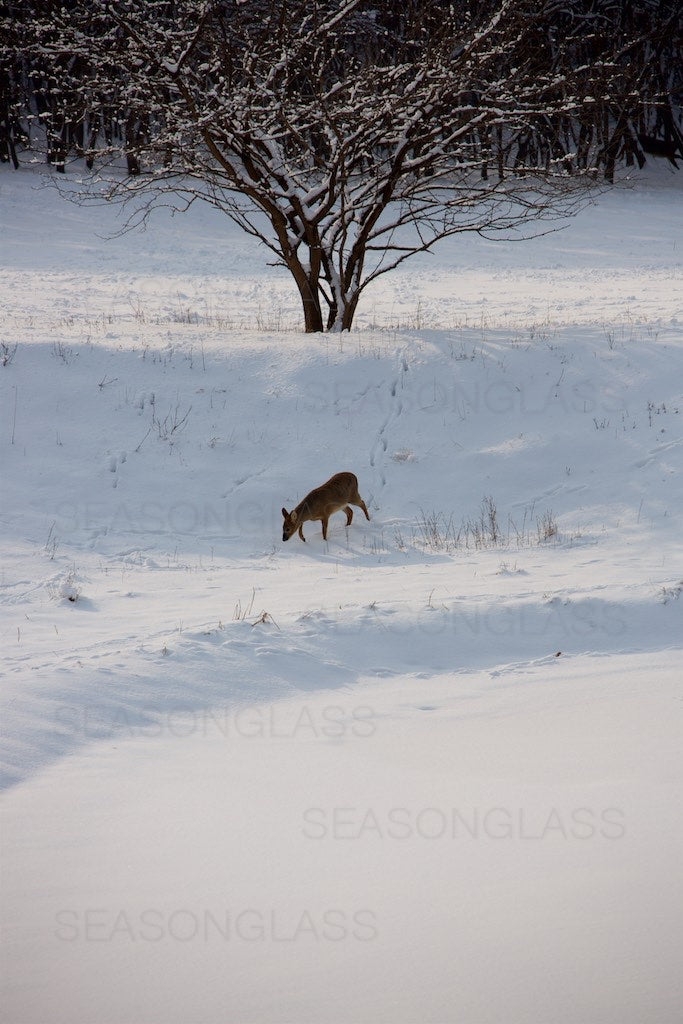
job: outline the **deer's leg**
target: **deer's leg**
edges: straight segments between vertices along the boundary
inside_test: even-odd
[[[327,533],[328,517],[322,518],[322,531],[323,539],[327,541]]]
[[[346,513],[347,519],[346,524],[347,526],[351,524],[353,517],[353,511],[348,505],[343,508]]]
[[[303,534],[302,528],[303,524],[301,524],[298,529],[299,537],[300,535],[301,540],[305,542],[305,538]]]

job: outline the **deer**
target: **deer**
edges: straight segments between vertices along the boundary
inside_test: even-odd
[[[327,527],[330,516],[341,509],[346,512],[346,526],[350,525],[353,517],[353,511],[350,505],[354,505],[362,509],[367,519],[370,520],[368,510],[359,493],[357,476],[350,472],[341,472],[334,475],[326,482],[313,490],[289,513],[283,506],[281,511],[284,519],[283,528],[283,542],[287,541],[297,530],[301,539],[305,542],[302,527],[305,522],[321,520],[323,540],[327,540]]]

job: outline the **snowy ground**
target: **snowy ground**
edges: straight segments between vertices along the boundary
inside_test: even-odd
[[[609,192],[561,233],[515,245],[462,237],[384,279],[359,309],[358,331],[341,338],[301,336],[294,290],[253,243],[209,210],[155,214],[146,232],[115,239],[116,213],[69,206],[31,171],[1,172],[1,360],[3,737],[3,1020],[11,1024],[363,1024],[678,1022],[681,1002],[680,785],[683,508],[683,175],[659,168],[633,188]],[[280,510],[342,468],[356,472],[373,520],[333,518],[326,544],[316,523],[283,546]]]

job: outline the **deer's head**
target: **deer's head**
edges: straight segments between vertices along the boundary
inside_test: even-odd
[[[286,542],[297,530],[299,525],[297,513],[295,509],[288,513],[284,506],[281,510],[284,518],[283,527],[283,542]]]

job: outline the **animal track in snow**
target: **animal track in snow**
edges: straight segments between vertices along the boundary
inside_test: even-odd
[[[407,371],[406,359],[402,357],[401,371],[391,382],[387,387],[392,400],[389,413],[382,422],[370,450],[369,457],[370,466],[378,472],[381,488],[386,485],[386,476],[383,468],[380,464],[381,458],[389,449],[389,439],[387,435],[393,423],[401,414],[403,410],[403,400],[397,397],[402,377]]]
[[[635,463],[636,468],[644,468],[657,460],[659,456],[673,448],[678,446],[683,443],[682,439],[676,439],[658,446],[651,450],[649,455]]]

